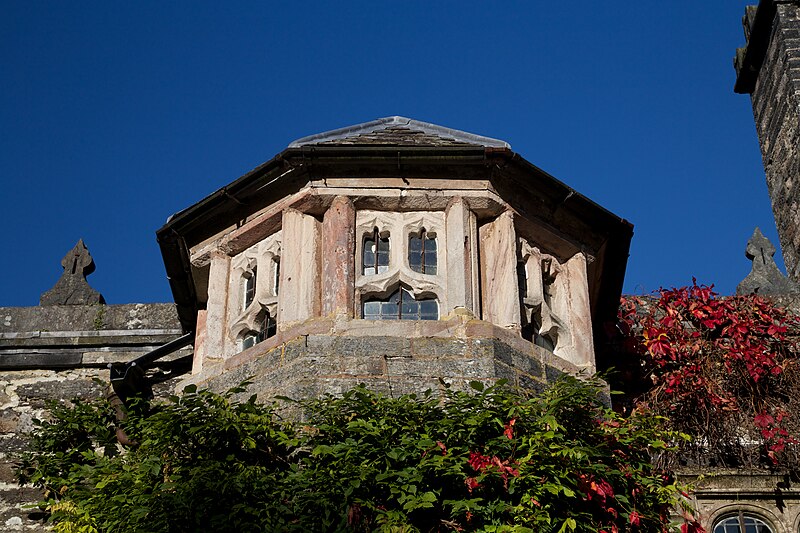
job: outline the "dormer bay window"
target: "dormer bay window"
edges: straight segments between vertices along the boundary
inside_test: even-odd
[[[433,275],[437,274],[437,247],[436,234],[423,228],[420,232],[409,236],[408,260],[411,270],[421,273]]]
[[[364,302],[362,308],[362,318],[370,320],[438,320],[438,302],[433,298],[417,298],[410,292],[404,288],[400,288],[387,298],[371,298]]]
[[[365,275],[369,275],[380,274],[388,271],[390,262],[390,242],[388,232],[380,233],[376,226],[372,233],[364,239],[363,249],[362,272]]]

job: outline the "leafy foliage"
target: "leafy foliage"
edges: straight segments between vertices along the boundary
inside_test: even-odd
[[[800,320],[786,310],[757,295],[720,298],[710,287],[695,284],[693,286],[661,291],[657,299],[635,298],[623,299],[620,317],[624,332],[629,335],[629,347],[642,363],[654,386],[639,400],[639,405],[668,418],[672,428],[690,435],[693,439],[681,445],[679,458],[695,463],[715,466],[797,466],[800,423],[796,415],[800,408],[800,369],[798,365]]]
[[[431,396],[388,399],[359,386],[340,397],[303,402],[307,417],[303,425],[279,420],[274,406],[232,401],[234,390],[224,395],[189,390],[148,412],[133,410],[126,419],[126,432],[141,444],[125,451],[113,443],[114,425],[109,406],[100,402],[55,408],[52,420],[38,423],[32,450],[24,455],[18,470],[19,479],[45,488],[57,531],[423,531],[501,531],[570,532],[667,531],[670,512],[682,496],[672,477],[652,467],[651,454],[664,451],[677,435],[660,431],[658,417],[643,415],[623,419],[598,401],[602,381],[565,378],[540,396],[532,398],[499,386],[487,388],[473,382],[474,394],[448,391],[445,402]],[[684,531],[692,531],[696,524],[684,524]]]

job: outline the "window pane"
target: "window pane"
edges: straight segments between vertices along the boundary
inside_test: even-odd
[[[399,319],[412,320],[438,320],[438,304],[435,299],[416,300],[411,292],[401,288],[384,300],[373,299],[362,303],[362,318],[376,320],[395,320]]]
[[[256,334],[252,332],[246,335],[243,339],[242,343],[243,347],[243,349],[247,349],[255,345],[256,343],[257,334]]]
[[[382,318],[387,319],[398,318],[398,302],[381,302],[381,310],[380,314]]]
[[[365,268],[370,266],[374,267],[375,261],[375,255],[373,249],[374,245],[369,244],[365,243],[363,254],[363,265]]]
[[[436,239],[434,238],[430,238],[425,240],[425,251],[428,252],[433,252],[435,255],[436,249]]]
[[[420,238],[415,236],[411,236],[409,240],[409,250],[413,252],[420,252],[422,249],[422,242]]]
[[[277,296],[279,294],[280,272],[280,260],[275,258],[274,263],[274,279],[273,288],[274,290],[273,295]]]
[[[401,318],[406,319],[417,319],[419,314],[419,305],[416,301],[407,299],[404,298],[401,308]]]
[[[773,533],[770,527],[763,521],[752,516],[745,516],[744,521],[745,529],[744,533]],[[720,522],[714,527],[713,533],[742,533],[740,528],[738,515],[737,516],[729,517]]]
[[[255,266],[252,271],[246,274],[245,280],[243,309],[246,309],[253,303],[255,294],[256,286],[256,275],[257,271]]]
[[[425,320],[438,320],[438,305],[436,301],[432,299],[424,299],[426,300],[421,300],[419,304],[420,308],[420,319]]]
[[[381,304],[377,301],[369,301],[364,303],[363,308],[363,318],[367,319],[376,320],[380,318],[380,310]]]

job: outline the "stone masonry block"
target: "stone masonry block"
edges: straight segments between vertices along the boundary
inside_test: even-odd
[[[425,337],[411,339],[411,353],[416,357],[420,356],[423,357],[461,356],[467,354],[469,350],[469,345],[467,340],[447,338]]]

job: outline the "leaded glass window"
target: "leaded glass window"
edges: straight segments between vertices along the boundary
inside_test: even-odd
[[[772,529],[762,520],[753,516],[741,514],[729,517],[717,523],[712,533],[773,533]]]
[[[273,289],[273,295],[277,296],[279,293],[280,271],[280,259],[278,258],[273,259],[274,264]]]
[[[363,252],[362,271],[364,275],[372,275],[386,272],[389,268],[389,257],[390,245],[388,233],[383,237],[376,227],[373,231],[364,241]]]
[[[256,291],[256,281],[257,267],[253,267],[251,271],[247,272],[244,276],[243,296],[243,310],[245,310],[254,302]]]
[[[408,253],[409,265],[412,271],[427,274],[437,274],[437,248],[436,235],[428,232],[423,228],[419,233],[410,235],[409,240],[409,248]]]
[[[276,320],[270,315],[269,311],[265,310],[259,317],[259,327],[258,331],[248,331],[242,338],[242,350],[247,349],[255,345],[276,334]]]
[[[400,289],[385,299],[372,298],[364,302],[362,308],[362,315],[364,319],[375,320],[438,320],[438,304],[436,300],[431,298],[416,299],[413,294],[401,287]]]

